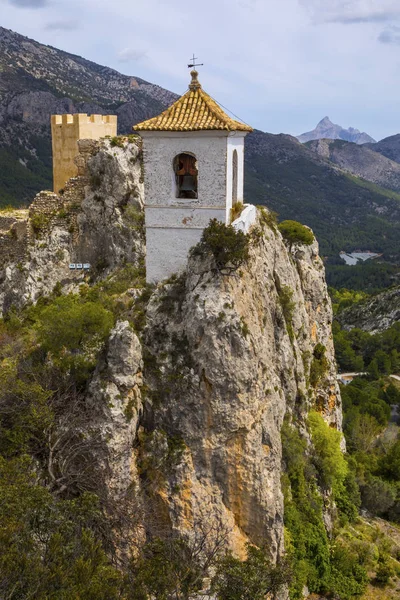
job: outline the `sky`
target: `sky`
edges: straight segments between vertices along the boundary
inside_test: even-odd
[[[139,77],[180,94],[185,92],[190,79],[187,66],[193,52],[205,66],[199,68],[200,80],[205,90],[242,120],[263,131],[296,135],[312,129],[325,116],[345,127],[353,126],[368,133],[377,140],[400,132],[400,0],[201,0],[67,0],[0,0],[2,26],[37,40],[113,68],[125,74]]]

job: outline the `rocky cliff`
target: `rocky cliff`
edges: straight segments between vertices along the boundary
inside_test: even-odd
[[[136,275],[128,282],[122,281],[121,267],[139,270],[143,255],[140,144],[135,138],[113,145],[108,141],[80,143],[79,176],[69,181],[61,197],[47,191],[36,196],[29,213],[3,213],[0,241],[6,251],[2,252],[0,295],[2,311],[33,302],[56,291],[66,293],[114,282],[119,314],[124,316],[118,319],[86,389],[85,412],[90,419],[82,426],[85,439],[95,439],[93,458],[110,506],[125,517],[125,530],[132,528],[135,538],[154,532],[174,532],[187,539],[210,526],[237,555],[244,555],[246,541],[261,545],[266,540],[273,560],[283,553],[282,446],[280,432],[285,416],[305,437],[308,411],[315,407],[332,427],[341,428],[341,408],[331,334],[332,312],[316,240],[309,247],[295,244],[288,248],[266,209],[258,214],[258,223],[249,236],[250,257],[235,274],[225,275],[215,269],[211,255],[205,254],[190,257],[186,272],[160,284],[156,289],[146,289]],[[90,262],[90,273],[70,269],[70,263]],[[134,506],[132,521],[126,526],[127,505]]]
[[[335,367],[331,336],[331,310],[324,279],[324,270],[316,242],[310,247],[298,246],[290,253],[276,229],[263,225],[259,239],[252,243],[250,260],[236,276],[226,276],[214,274],[208,259],[190,259],[186,273],[175,282],[162,285],[156,290],[149,304],[144,342],[145,356],[145,379],[149,389],[145,404],[145,421],[152,436],[163,434],[182,443],[180,456],[167,470],[162,484],[154,490],[172,526],[182,532],[190,532],[198,521],[216,520],[230,532],[231,544],[239,553],[247,539],[257,544],[266,539],[274,557],[283,550],[283,501],[280,484],[282,455],[280,430],[286,413],[297,427],[304,428],[308,410],[315,405],[332,426],[341,428],[340,398],[335,378]],[[317,344],[326,347],[327,367],[321,378],[312,384],[310,380],[310,369]]]
[[[0,214],[0,313],[14,305],[19,307],[53,291],[56,285],[67,291],[77,291],[80,285],[101,274],[105,275],[128,261],[138,262],[143,255],[143,189],[141,165],[141,140],[132,136],[130,140],[122,138],[119,146],[112,146],[109,140],[99,142],[81,141],[78,160],[79,176],[68,182],[61,197],[45,190],[36,196],[29,210],[4,210]],[[90,270],[70,269],[71,264],[90,264]]]

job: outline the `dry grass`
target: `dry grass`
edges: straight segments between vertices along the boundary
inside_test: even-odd
[[[240,215],[242,212],[244,207],[243,203],[239,202],[236,202],[233,206],[232,205],[230,217],[231,217],[231,223],[237,219]]]

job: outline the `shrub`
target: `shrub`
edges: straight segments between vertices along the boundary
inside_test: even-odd
[[[312,440],[315,451],[313,457],[313,461],[317,469],[321,483],[326,488],[332,488],[333,492],[337,493],[343,489],[343,485],[348,473],[348,467],[344,455],[341,450],[340,446],[341,440],[341,433],[335,429],[331,428],[317,412],[311,411],[309,415],[308,421],[312,436]]]
[[[86,301],[75,295],[57,297],[51,304],[42,308],[33,309],[33,314],[38,313],[36,327],[39,341],[43,350],[50,354],[53,360],[62,371],[68,371],[72,369],[76,374],[77,378],[84,377],[95,365],[97,356],[109,334],[114,321],[113,315],[98,302]]]
[[[290,220],[286,220],[281,222],[278,226],[278,228],[283,237],[289,244],[291,246],[296,243],[301,244],[307,245],[311,245],[314,240],[314,236],[311,230],[307,227],[303,225],[296,221]]]
[[[47,227],[48,223],[49,225],[50,218],[49,216],[43,213],[34,213],[30,219],[32,228],[35,233],[37,234]]]
[[[214,258],[217,270],[225,274],[229,274],[237,270],[249,258],[249,238],[242,231],[236,231],[232,225],[226,225],[216,219],[212,219],[209,225],[204,230],[200,242],[191,249],[191,255],[194,256],[211,253]]]
[[[116,147],[123,148],[124,146],[124,142],[126,138],[123,136],[115,136],[111,138],[110,142],[110,146],[112,147]]]
[[[395,488],[389,483],[377,477],[369,476],[365,484],[361,488],[362,506],[374,515],[380,515],[384,514],[395,504],[396,496]]]
[[[312,387],[316,387],[326,372],[328,368],[328,362],[325,356],[326,348],[322,344],[318,343],[315,347],[313,353],[313,357],[310,369],[310,383]]]
[[[276,594],[282,587],[290,581],[291,575],[290,570],[287,563],[283,563],[273,566],[268,559],[264,550],[248,545],[247,548],[248,555],[246,560],[242,561],[234,557],[230,554],[226,555],[220,562],[212,582],[212,588],[216,592],[219,600],[263,600],[271,594]]]
[[[277,213],[273,211],[266,209],[266,207],[258,205],[257,208],[259,216],[261,226],[266,226],[276,232],[277,222]]]
[[[390,580],[395,574],[394,569],[390,561],[390,557],[386,554],[382,554],[379,558],[378,563],[378,567],[376,572],[375,581],[379,586],[385,587],[389,584]]]

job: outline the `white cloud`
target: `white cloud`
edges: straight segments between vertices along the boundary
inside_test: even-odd
[[[400,17],[400,5],[398,0],[301,0],[302,4],[309,10],[316,22],[333,22],[345,24],[384,22]]]
[[[132,48],[127,47],[127,48],[121,50],[117,53],[117,57],[119,62],[125,62],[136,61],[146,56],[146,52],[142,51]]]
[[[22,8],[40,8],[44,7],[48,5],[48,0],[9,0],[9,3],[17,7]]]
[[[49,31],[53,30],[54,31],[72,31],[78,29],[80,25],[79,21],[74,19],[75,20],[64,20],[48,22],[44,28]]]
[[[389,44],[400,45],[400,26],[391,26],[382,31],[378,37],[379,41],[385,44]]]

